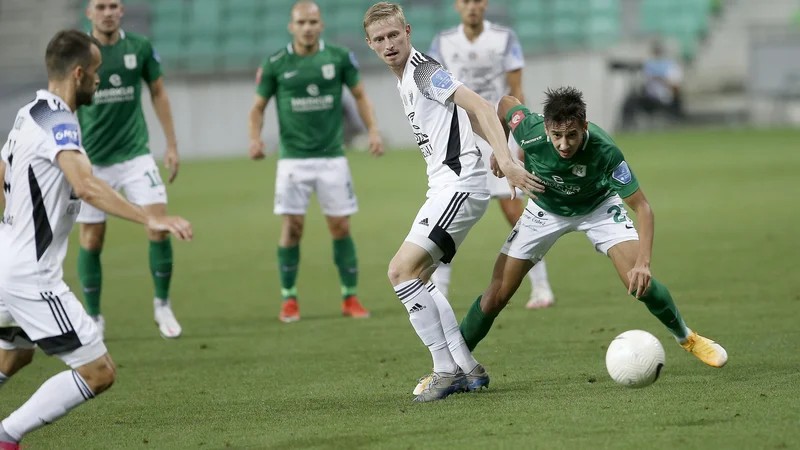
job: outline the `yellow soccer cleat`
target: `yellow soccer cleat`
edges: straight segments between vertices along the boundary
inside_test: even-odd
[[[726,350],[720,345],[714,341],[699,335],[692,330],[686,341],[680,344],[685,350],[691,353],[706,364],[713,367],[720,368],[724,366],[728,359]]]

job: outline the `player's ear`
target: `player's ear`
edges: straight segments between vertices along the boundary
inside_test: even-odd
[[[406,26],[406,34],[410,39],[411,33],[411,28],[410,24],[407,23]]]
[[[584,132],[588,131],[588,122],[589,124],[588,120],[584,123],[583,130]]]

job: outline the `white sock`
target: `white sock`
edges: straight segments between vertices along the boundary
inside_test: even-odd
[[[455,373],[458,367],[449,350],[436,303],[419,278],[411,281],[404,282],[394,287],[396,293],[408,311],[411,324],[422,341],[430,350],[434,363],[433,372]]]
[[[30,398],[27,402],[2,421],[2,426],[8,435],[19,441],[26,434],[36,429],[53,422],[65,415],[70,410],[95,396],[82,377],[75,370],[69,370],[60,373],[45,381],[42,385]]]
[[[469,350],[460,331],[459,326],[454,311],[446,298],[433,283],[429,282],[426,286],[428,291],[434,300],[439,311],[440,319],[450,351],[457,365],[466,373],[470,373],[479,364]]]
[[[451,273],[452,269],[451,264],[440,264],[431,276],[430,280],[438,289],[445,298],[447,298],[449,293],[449,286],[451,278]]]
[[[6,375],[1,372],[0,373],[0,387],[2,387],[7,380],[10,378],[6,376]]]
[[[550,289],[550,288],[545,261],[541,260],[533,266],[533,268],[529,271],[528,275],[533,288],[538,286],[543,288]]]

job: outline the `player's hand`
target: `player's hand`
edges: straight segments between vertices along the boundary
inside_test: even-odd
[[[250,159],[255,160],[261,160],[266,156],[264,152],[265,146],[264,142],[259,139],[257,140],[251,140],[249,150],[249,155]]]
[[[494,154],[493,152],[490,156],[490,168],[495,177],[502,178],[506,177],[505,176],[505,175],[500,168],[499,164]]]
[[[178,174],[180,162],[180,158],[176,147],[168,147],[165,153],[164,158],[164,167],[170,170],[170,176],[168,181],[170,184],[174,181]]]
[[[649,266],[637,263],[627,274],[629,281],[629,285],[628,294],[630,295],[636,292],[636,298],[640,299],[647,294],[651,284],[652,277]]]
[[[180,240],[187,241],[191,241],[193,238],[193,233],[191,224],[181,217],[165,216],[161,216],[157,217],[150,217],[146,225],[148,230],[160,232],[169,232]]]
[[[512,188],[512,199],[516,197],[515,187],[520,189],[534,200],[538,198],[533,192],[543,193],[545,189],[541,179],[525,169],[523,163],[517,160],[514,160],[505,166],[501,165],[500,169],[505,176],[509,184]]]
[[[369,133],[369,153],[373,156],[378,157],[384,154],[384,147],[382,139],[379,131],[376,130]]]

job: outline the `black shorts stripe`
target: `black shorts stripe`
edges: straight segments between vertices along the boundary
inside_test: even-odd
[[[50,300],[44,293],[39,294],[45,302],[47,302],[55,321],[59,328],[62,334],[66,333],[69,331],[65,326],[61,319],[60,312],[58,312],[53,304]]]
[[[60,335],[40,339],[35,341],[35,342],[44,353],[48,355],[56,355],[75,350],[81,347],[82,343],[74,329],[68,332]]]
[[[15,327],[4,327],[0,328],[0,339],[8,342],[12,342],[18,337],[23,339],[30,343],[33,343],[29,337],[21,327],[13,326]]]
[[[450,128],[445,158],[442,164],[446,165],[459,176],[462,168],[460,160],[461,150],[460,129],[459,124],[458,111],[459,107],[453,104],[453,116],[451,120]]]
[[[443,228],[437,225],[433,227],[428,236],[429,239],[437,245],[442,251],[443,255],[440,259],[443,263],[448,264],[452,262],[456,252],[456,245],[451,235]]]
[[[32,205],[33,217],[35,232],[35,241],[37,260],[38,262],[52,242],[53,238],[53,233],[49,221],[40,186],[39,185],[32,166],[29,166],[28,175]]]
[[[50,293],[51,298],[54,302],[54,303],[63,315],[65,322],[65,326],[70,330],[74,330],[74,327],[59,297],[58,296],[54,296]]]
[[[469,196],[469,193],[465,193],[458,201],[453,210],[453,211],[447,221],[443,224],[442,229],[443,227],[446,231],[452,223],[461,207]]]

